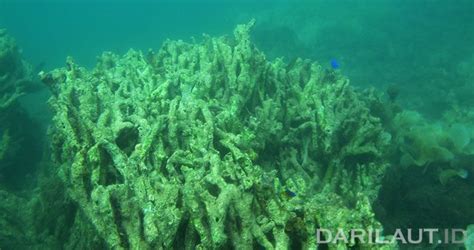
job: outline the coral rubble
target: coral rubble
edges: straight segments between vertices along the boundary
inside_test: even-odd
[[[53,95],[50,102],[55,113],[52,146],[54,160],[60,167],[59,171],[68,196],[77,204],[81,215],[76,217],[75,224],[89,224],[111,249],[154,249],[158,248],[199,249],[250,249],[261,246],[266,249],[317,248],[316,229],[380,229],[382,225],[373,217],[372,202],[376,199],[381,180],[388,166],[385,155],[391,136],[382,128],[381,120],[373,110],[377,96],[369,91],[362,94],[350,87],[348,80],[335,71],[322,69],[317,63],[298,59],[288,65],[281,60],[269,61],[249,40],[252,23],[236,27],[233,38],[224,37],[218,38],[205,37],[201,43],[191,44],[180,41],[167,41],[159,51],[146,54],[132,50],[122,57],[109,53],[103,54],[94,70],[90,71],[80,67],[69,58],[66,67],[42,74],[42,81],[49,86]],[[356,245],[364,249],[391,248],[387,245],[368,245],[358,242],[347,243],[329,244],[329,250]]]

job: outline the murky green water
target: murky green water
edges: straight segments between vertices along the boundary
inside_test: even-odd
[[[446,1],[439,0],[285,1],[82,1],[0,0],[0,198],[0,249],[291,249],[445,249],[473,248],[474,200],[474,2],[470,0]],[[359,230],[367,234],[355,242],[326,242],[338,228],[347,233]],[[384,239],[396,239],[394,244],[384,243],[366,244],[369,229],[381,229]],[[421,243],[406,239],[409,229],[423,231]],[[323,240],[317,237],[319,229],[326,230]],[[430,242],[430,229],[437,230]]]

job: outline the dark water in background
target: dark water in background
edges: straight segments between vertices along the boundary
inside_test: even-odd
[[[230,35],[236,24],[248,22],[252,18],[256,18],[257,24],[253,32],[253,38],[258,47],[270,58],[283,56],[288,62],[298,57],[316,60],[329,69],[331,59],[337,60],[342,73],[348,76],[355,86],[377,88],[383,90],[394,85],[400,92],[399,101],[404,108],[416,110],[429,119],[440,119],[444,112],[456,105],[462,107],[474,107],[474,0],[373,0],[265,1],[93,1],[50,1],[0,0],[0,28],[6,28],[22,49],[24,58],[33,65],[41,65],[41,69],[48,70],[63,66],[67,56],[72,56],[78,64],[90,68],[94,66],[97,56],[106,50],[122,54],[131,48],[140,50],[159,49],[164,39],[179,39],[190,41],[192,36],[198,38],[204,33],[214,36]],[[50,94],[45,90],[24,97],[22,102],[31,115],[46,127],[51,116],[48,112],[47,100]],[[424,174],[420,171],[410,178],[415,184]]]
[[[131,48],[145,50],[150,48],[158,49],[165,38],[189,40],[192,36],[199,37],[204,33],[212,35],[230,34],[235,25],[256,17],[257,23],[254,33],[255,43],[270,57],[283,56],[289,60],[296,57],[311,58],[329,67],[329,60],[334,57],[339,61],[342,70],[354,84],[361,86],[373,86],[383,88],[390,84],[399,86],[407,106],[422,111],[434,117],[449,104],[442,102],[443,97],[433,86],[439,89],[451,88],[466,102],[472,102],[472,96],[466,95],[465,82],[472,81],[471,64],[474,52],[474,3],[470,0],[415,0],[311,1],[107,1],[79,1],[1,0],[0,5],[0,26],[6,28],[16,38],[24,53],[25,58],[35,65],[43,65],[47,70],[64,65],[65,57],[71,56],[81,65],[91,67],[95,64],[96,57],[104,51],[124,53]],[[433,99],[418,100],[419,95],[434,92]]]
[[[200,36],[204,33],[212,35],[223,35],[231,32],[237,23],[243,19],[238,17],[243,13],[256,13],[270,5],[261,3],[253,4],[246,2],[241,3],[226,1],[220,2],[214,1],[92,1],[2,1],[0,13],[0,24],[9,29],[10,33],[15,36],[23,48],[28,59],[38,63],[43,61],[47,62],[48,67],[55,67],[63,65],[64,58],[69,55],[74,57],[78,63],[91,67],[95,64],[95,57],[105,51],[123,53],[132,48],[138,49],[159,48],[163,39],[181,39],[188,40],[192,36]]]

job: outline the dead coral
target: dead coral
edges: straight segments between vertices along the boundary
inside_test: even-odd
[[[286,249],[292,247],[315,249],[317,244],[314,235],[317,227],[358,226],[365,228],[381,227],[372,215],[370,202],[375,198],[380,180],[387,166],[382,157],[388,141],[378,118],[373,116],[365,100],[349,86],[348,80],[338,74],[330,79],[318,64],[300,59],[289,65],[280,60],[270,62],[251,44],[249,36],[250,24],[236,27],[234,39],[205,37],[202,44],[190,44],[179,41],[167,41],[159,51],[145,56],[141,52],[131,51],[122,57],[109,53],[103,54],[95,70],[90,72],[68,60],[68,67],[41,75],[54,94],[50,102],[55,112],[53,148],[54,158],[61,167],[61,174],[69,195],[78,205],[89,221],[110,247],[118,249],[193,248],[210,249],[226,248],[249,249],[259,246],[268,249]],[[278,195],[287,187],[295,191],[289,198]],[[345,211],[343,216],[334,217],[337,211]],[[345,199],[351,202],[332,202]]]

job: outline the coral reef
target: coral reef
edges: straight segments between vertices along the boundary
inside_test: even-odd
[[[0,186],[18,187],[24,180],[25,175],[34,171],[35,166],[41,157],[40,140],[41,135],[38,134],[38,125],[30,117],[24,108],[18,102],[19,98],[25,94],[33,91],[40,86],[34,79],[31,72],[31,66],[22,59],[20,51],[12,37],[8,35],[4,29],[0,29],[0,176],[3,176]]]
[[[0,190],[0,201],[1,199],[0,208],[0,247],[7,249],[18,249],[27,245],[29,245],[29,240],[31,236],[31,231],[28,230],[29,222],[32,218],[28,214],[28,209],[18,209],[23,207],[28,203],[27,199],[17,196],[3,190]]]
[[[443,114],[441,119],[431,120],[414,111],[402,111],[395,115],[391,121],[393,140],[393,153],[392,166],[387,173],[380,192],[375,210],[387,233],[391,233],[400,228],[466,228],[474,216],[472,208],[474,204],[474,180],[473,176],[474,170],[474,114],[468,106],[461,109],[454,108]],[[446,249],[455,249],[460,247],[447,245]],[[412,247],[434,247],[427,244]]]
[[[23,95],[27,86],[31,83],[31,79],[29,77],[28,67],[21,58],[20,53],[13,38],[8,35],[4,29],[0,29],[0,114],[13,105],[18,98]]]
[[[263,10],[258,16],[259,22],[254,32],[255,43],[268,55],[284,56],[290,59],[300,55],[329,65],[331,58],[336,58],[341,64],[344,72],[355,86],[383,88],[397,86],[399,104],[408,109],[415,110],[430,118],[440,119],[443,112],[448,110],[454,105],[474,107],[474,53],[474,31],[474,23],[472,19],[472,3],[468,1],[461,1],[454,7],[445,3],[427,6],[420,15],[410,15],[410,19],[399,21],[400,13],[411,13],[421,7],[419,2],[396,7],[393,2],[382,2],[366,5],[355,2],[346,2],[345,8],[341,10],[339,2],[317,1],[304,1],[302,4],[284,4]],[[435,30],[412,25],[419,24],[428,19]],[[438,30],[443,30],[448,33],[440,39]],[[392,34],[398,34],[396,40]],[[351,15],[356,12],[362,15]]]
[[[2,131],[2,133],[0,133],[0,160],[1,162],[3,158],[4,159],[5,156],[9,147],[9,146],[11,139],[10,135],[8,130],[4,130],[6,131]]]
[[[14,40],[6,34],[6,30],[0,28],[0,121],[5,121],[8,111],[17,99],[22,95],[21,88],[22,85],[20,80],[24,74],[20,56]],[[11,137],[7,127],[0,125],[0,162],[5,158],[11,144]]]
[[[389,164],[384,156],[391,137],[383,128],[372,104],[378,98],[373,92],[359,93],[350,86],[348,80],[335,71],[322,69],[317,63],[299,59],[288,65],[281,60],[269,61],[249,40],[252,23],[236,27],[233,38],[204,38],[202,43],[191,44],[180,41],[167,41],[159,51],[146,54],[132,50],[122,57],[109,53],[103,54],[94,70],[90,71],[80,67],[69,58],[66,67],[40,75],[53,94],[50,103],[55,113],[52,150],[67,194],[78,207],[72,231],[91,226],[108,247],[116,249],[155,249],[159,248],[196,249],[250,249],[260,247],[267,249],[316,249],[316,229],[380,229],[382,225],[373,217],[372,202],[376,199],[381,180]],[[329,249],[341,249],[356,245],[363,249],[396,248],[390,245],[368,245],[358,242],[347,243],[328,244]]]
[[[403,111],[395,116],[393,120],[393,125],[396,129],[395,140],[400,152],[400,165],[407,167],[413,166],[426,167],[430,166],[435,167],[446,168],[458,166],[460,168],[466,168],[471,166],[459,162],[460,158],[470,157],[474,157],[474,119],[474,115],[464,112],[449,112],[445,114],[445,118],[433,123],[425,119],[418,113],[414,111]]]

